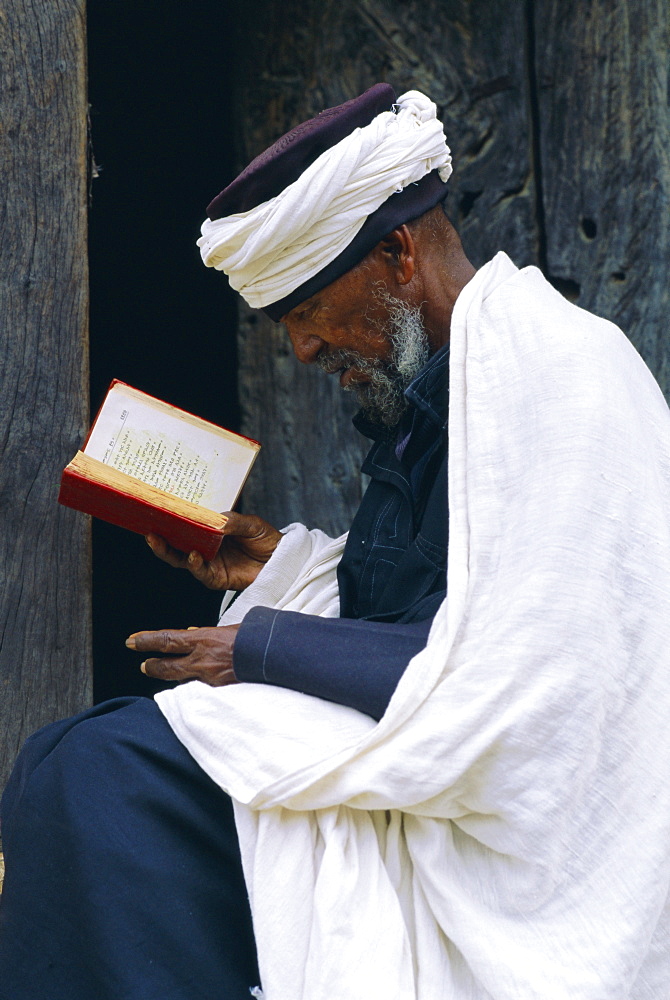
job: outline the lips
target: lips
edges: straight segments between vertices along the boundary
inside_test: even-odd
[[[354,384],[359,385],[368,383],[369,379],[361,372],[352,367],[342,370],[339,381],[342,388],[346,388]]]
[[[362,384],[366,384],[371,380],[366,369],[366,361],[358,356],[353,352],[342,350],[337,350],[326,355],[322,353],[317,359],[320,368],[329,375],[339,375],[340,387],[347,388]]]

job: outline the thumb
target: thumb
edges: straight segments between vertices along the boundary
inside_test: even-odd
[[[216,562],[212,562],[205,560],[201,553],[194,551],[189,554],[187,561],[187,568],[194,578],[205,585],[214,589],[220,589],[219,584],[219,570],[215,568],[217,566]]]

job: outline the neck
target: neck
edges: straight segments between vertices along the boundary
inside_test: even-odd
[[[455,303],[461,291],[474,275],[476,271],[459,246],[459,252],[448,253],[442,258],[440,267],[432,269],[427,278],[422,313],[432,353],[436,353],[450,338],[451,319]]]
[[[420,306],[431,350],[435,352],[448,342],[450,335],[451,319],[455,303],[460,293],[476,272],[465,254],[458,234],[445,215],[441,204],[410,225],[414,237],[417,254],[422,266],[417,269],[418,286],[416,300]]]

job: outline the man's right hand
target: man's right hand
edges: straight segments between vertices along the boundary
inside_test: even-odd
[[[152,534],[146,536],[146,541],[156,556],[174,567],[188,570],[191,574],[208,588],[218,590],[243,590],[253,582],[264,565],[269,559],[283,536],[279,531],[258,517],[245,515],[234,512],[226,512],[227,522],[224,529],[224,537],[217,555],[208,563],[199,552],[182,553],[168,545],[164,539]]]

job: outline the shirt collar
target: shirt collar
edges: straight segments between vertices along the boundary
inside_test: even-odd
[[[447,343],[431,357],[429,361],[410,384],[405,392],[406,398],[419,409],[426,413],[431,420],[442,429],[446,425],[448,409],[448,380],[449,358],[449,344]]]

